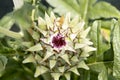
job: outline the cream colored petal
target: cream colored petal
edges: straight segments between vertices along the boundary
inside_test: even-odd
[[[76,38],[77,34],[78,33],[74,34],[70,34],[70,38],[72,41]]]
[[[79,43],[89,45],[93,45],[93,41],[92,43],[89,39],[85,38],[80,40],[82,41]]]
[[[83,21],[80,22],[75,26],[72,28],[72,32],[74,33],[78,32],[76,33],[83,31],[84,29],[85,22]]]
[[[86,46],[86,44],[76,43],[75,45],[75,49],[77,49],[82,48]]]
[[[46,60],[55,53],[47,51],[45,56],[41,62],[45,61]]]
[[[82,38],[86,38],[90,30],[90,27],[89,27],[80,34]]]
[[[75,27],[79,22],[79,16],[75,16],[72,20],[72,22],[71,20],[69,26],[71,27]]]
[[[65,18],[64,21],[63,26],[62,24],[62,29],[64,29],[64,30],[68,28],[69,27],[70,17],[70,13],[67,13]]]
[[[53,29],[53,24],[50,17],[49,17],[47,13],[45,13],[45,19],[47,26],[47,28],[50,29],[48,30]]]
[[[54,22],[56,18],[53,12],[51,12],[50,17],[52,22]]]
[[[85,46],[83,50],[86,52],[96,51],[96,48],[90,46],[86,46],[86,48]]]
[[[44,19],[40,17],[38,17],[38,25],[46,25],[46,23]]]

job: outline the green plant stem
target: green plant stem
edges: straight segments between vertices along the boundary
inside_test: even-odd
[[[89,0],[86,0],[86,4],[84,12],[83,19],[86,20],[87,12],[88,10]]]
[[[36,1],[37,0],[33,0],[32,6],[33,5],[35,5]]]
[[[34,21],[35,19],[35,7],[32,11],[31,16],[31,20]],[[32,6],[35,6],[36,4],[36,0],[33,0]]]
[[[97,62],[86,64],[89,66],[96,64],[101,64],[102,63],[106,64],[109,63],[113,63],[115,61],[107,61],[105,62]]]

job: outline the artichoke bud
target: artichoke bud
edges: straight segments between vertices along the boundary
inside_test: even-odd
[[[59,78],[61,75],[66,77],[67,80],[70,80],[70,76],[71,72],[72,72],[80,76],[78,69],[81,68],[88,70],[89,70],[89,68],[85,62],[85,58],[86,60],[88,56],[89,57],[91,51],[95,51],[97,49],[92,46],[93,44],[87,36],[90,30],[90,28],[89,26],[86,30],[84,27],[85,22],[81,19],[81,21],[77,15],[73,20],[70,16],[70,13],[66,14],[66,16],[58,17],[55,16],[53,12],[51,12],[50,16],[46,13],[45,12],[45,17],[44,19],[40,17],[38,19],[37,33],[35,31],[35,34],[39,34],[38,33],[43,35],[41,36],[40,37],[40,41],[38,42],[33,46],[32,46],[25,51],[28,51],[35,52],[36,55],[34,56],[29,56],[22,62],[25,63],[30,62],[28,61],[30,58],[30,61],[35,63],[36,60],[36,68],[35,75],[33,76],[37,77],[40,75],[41,75],[46,72],[49,72],[53,78],[55,80],[59,80]],[[39,36],[34,35],[33,38],[38,39]],[[33,58],[34,57],[36,58]]]

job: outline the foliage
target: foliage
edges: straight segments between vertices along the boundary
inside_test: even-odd
[[[119,57],[120,49],[119,51],[120,45],[120,21],[119,19],[120,13],[115,7],[108,3],[102,0],[45,0],[47,1],[49,5],[47,6],[40,2],[43,0],[13,0],[14,4],[14,10],[3,17],[0,21],[0,80],[46,80],[54,78],[58,80],[58,79],[60,75],[56,73],[54,73],[50,75],[49,73],[45,73],[48,69],[46,67],[37,65],[36,61],[35,60],[41,61],[41,55],[43,58],[45,51],[42,49],[46,49],[42,46],[45,44],[41,41],[39,44],[35,44],[39,42],[41,37],[45,36],[46,32],[46,24],[42,18],[46,15],[46,21],[48,26],[51,25],[49,18],[46,14],[47,13],[49,14],[52,10],[53,11],[55,12],[57,17],[62,16],[69,12],[70,12],[73,19],[76,16],[80,18],[81,19],[77,21],[78,18],[75,18],[71,24],[75,24],[79,21],[84,20],[86,29],[90,26],[91,28],[89,33],[87,37],[89,37],[94,46],[97,50],[94,52],[89,53],[89,57],[88,55],[84,60],[84,61],[79,64],[81,68],[79,68],[77,72],[76,68],[71,68],[72,73],[60,77],[60,80],[119,80],[120,78],[120,61]],[[15,32],[17,31],[12,31],[11,29],[14,24],[18,26],[20,30],[21,31]],[[50,66],[50,67],[54,68],[55,61],[50,60],[51,65]],[[65,58],[63,58],[67,56],[66,55],[62,58],[64,63],[64,59],[68,64],[70,62]],[[37,21],[39,16],[41,20],[40,25]],[[76,74],[80,73],[80,76],[76,75]],[[37,56],[36,53],[40,53]],[[45,74],[41,75],[39,75],[43,73]],[[38,29],[38,24],[39,24],[39,28]],[[78,45],[80,44],[75,44]],[[75,46],[78,47],[80,46]],[[47,55],[50,56],[52,55]]]

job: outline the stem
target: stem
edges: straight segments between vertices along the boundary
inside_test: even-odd
[[[84,12],[83,19],[86,20],[87,12],[88,10],[89,0],[86,0],[86,3]]]
[[[88,63],[87,65],[89,66],[97,64],[102,64],[113,63],[115,61],[107,61],[105,62],[100,62]]]
[[[36,2],[36,0],[33,0],[32,6],[33,5],[34,6]]]
[[[101,35],[100,29],[101,31],[101,26],[100,21],[98,21],[97,32],[97,52],[96,56],[97,58],[99,54],[100,56],[101,50],[100,46],[101,44],[101,37],[100,33]]]
[[[35,19],[33,18],[35,18],[34,14],[35,16],[35,9],[32,10],[32,16],[31,14],[32,23]]]
[[[32,11],[31,16],[31,20],[34,21],[35,19],[34,20],[35,16],[35,7]],[[33,0],[32,6],[35,6],[36,2],[36,0]]]

